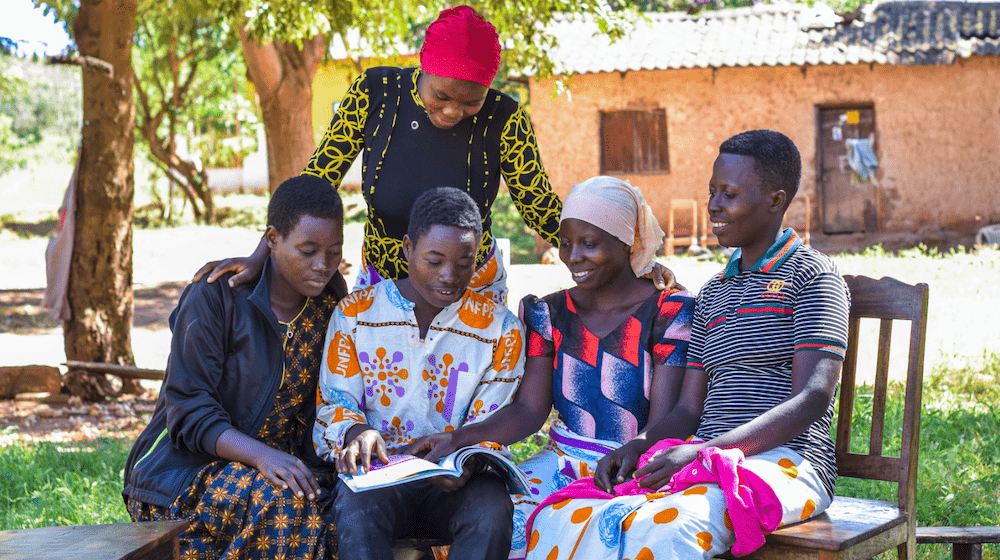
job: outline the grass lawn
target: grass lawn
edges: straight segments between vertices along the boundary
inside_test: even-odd
[[[122,473],[131,442],[119,439],[103,439],[83,444],[62,444],[43,442],[31,444],[15,444],[0,448],[0,505],[0,529],[14,529],[62,525],[104,524],[129,521],[121,496],[122,484]]]
[[[922,423],[917,517],[920,525],[997,525],[1000,521],[1000,413],[995,404],[1000,401],[1000,357],[995,356],[990,371],[935,371],[927,377]],[[9,529],[63,525],[124,522],[129,521],[120,496],[122,471],[131,442],[117,438],[70,446],[51,443],[15,444],[0,448],[0,503],[8,505],[0,509],[0,529]],[[889,484],[840,478],[837,494],[849,496],[862,496],[894,501],[894,490]],[[887,420],[886,443],[898,450],[902,410],[901,387],[895,387],[890,397],[890,416]],[[540,433],[512,447],[516,458],[521,461],[539,448],[545,437]],[[920,559],[950,559],[950,548],[945,545],[920,545],[917,552]],[[985,545],[984,559],[1000,559],[996,545]],[[860,409],[856,417],[859,421],[866,413]],[[971,384],[966,381],[971,378],[980,380]]]

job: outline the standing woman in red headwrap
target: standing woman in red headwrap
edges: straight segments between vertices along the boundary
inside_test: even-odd
[[[503,177],[511,196],[525,223],[555,245],[562,206],[541,164],[537,142],[527,116],[516,100],[490,87],[499,69],[501,48],[496,29],[469,6],[446,8],[428,28],[420,55],[421,68],[374,67],[365,71],[350,87],[321,142],[303,173],[326,179],[337,189],[355,158],[360,154],[363,162],[363,193],[368,205],[362,261],[355,288],[367,287],[384,279],[406,278],[407,265],[402,253],[402,239],[407,230],[410,207],[420,194],[438,186],[452,186],[466,191],[478,205],[485,225],[477,257],[477,269],[470,288],[504,304],[506,299],[506,275],[491,229],[491,208]],[[250,259],[232,259],[216,269],[209,281],[226,270],[249,269],[229,280],[238,284],[256,275],[255,262],[263,262],[267,246],[262,244]]]

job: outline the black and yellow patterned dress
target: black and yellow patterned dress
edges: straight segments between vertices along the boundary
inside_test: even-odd
[[[286,559],[335,559],[337,555],[336,530],[325,515],[330,500],[313,501],[295,496],[290,489],[280,489],[271,484],[259,471],[242,463],[219,460],[204,466],[170,507],[162,507],[126,497],[129,514],[134,521],[185,519],[192,523],[180,537],[181,560]],[[312,417],[306,413],[309,401],[315,398],[327,324],[338,299],[332,295],[325,293],[315,298],[309,298],[298,316],[284,326],[286,334],[283,343],[285,357],[281,383],[272,406],[255,438],[281,451],[295,455],[297,442],[312,439]],[[331,470],[313,471],[323,489],[333,489],[337,475]]]
[[[491,211],[502,177],[525,223],[549,242],[556,244],[561,205],[541,164],[537,143],[527,115],[515,100],[491,88],[482,109],[475,115],[446,130],[436,128],[429,121],[417,91],[418,69],[378,67],[367,70],[351,85],[320,144],[303,173],[322,177],[338,188],[355,157],[360,154],[363,162],[363,191],[368,207],[363,256],[366,265],[383,279],[398,279],[408,275],[401,240],[407,229],[410,209],[419,195],[432,188],[450,186],[466,190],[479,206],[483,219],[484,231],[477,262],[481,266],[488,260],[494,248]]]

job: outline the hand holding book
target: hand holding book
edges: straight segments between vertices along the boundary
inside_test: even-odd
[[[402,484],[413,481],[442,476],[459,478],[463,476],[466,464],[471,460],[481,460],[502,478],[512,493],[527,493],[529,485],[526,475],[508,458],[499,451],[500,446],[489,442],[484,442],[478,445],[462,448],[448,455],[436,463],[411,455],[390,455],[387,462],[375,462],[371,464],[371,469],[362,473],[350,474],[338,469],[341,478],[349,488],[356,492]]]
[[[422,437],[412,444],[402,450],[403,453],[420,457],[435,463],[439,461],[443,458],[458,450],[462,446],[456,442],[454,438],[456,431],[449,432],[441,432]]]

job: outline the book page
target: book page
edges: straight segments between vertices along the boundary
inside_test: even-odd
[[[449,473],[450,471],[436,464],[411,455],[391,455],[389,464],[384,464],[376,460],[372,460],[370,472],[361,474],[360,467],[357,474],[353,475],[340,474],[340,477],[355,491],[386,486],[417,477],[422,478]]]

